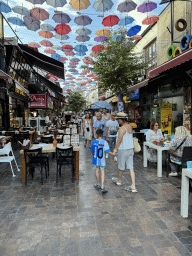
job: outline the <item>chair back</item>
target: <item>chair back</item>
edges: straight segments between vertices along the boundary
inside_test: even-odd
[[[187,168],[192,168],[192,161],[187,161]]]
[[[171,142],[175,137],[175,135],[171,135]]]
[[[30,161],[30,164],[33,164],[38,166],[40,163],[42,166],[42,148],[40,147],[41,148],[31,149],[24,149],[24,154],[26,166]]]
[[[191,146],[189,147],[184,147],[183,150],[182,158],[181,163],[182,161],[182,166],[184,169],[187,165],[187,162],[190,161],[192,161],[192,147]]]
[[[10,152],[11,152],[13,156],[12,146],[11,148],[11,142],[7,143],[9,144],[6,144],[4,148],[0,149],[0,155],[8,155],[8,157]]]
[[[63,134],[63,145],[67,145],[65,146],[71,145],[71,134]]]
[[[73,158],[73,147],[71,146],[68,148],[62,148],[56,147],[56,158]]]

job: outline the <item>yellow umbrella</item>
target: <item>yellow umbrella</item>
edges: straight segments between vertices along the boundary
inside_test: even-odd
[[[106,29],[101,29],[97,30],[95,34],[98,36],[107,36],[112,32],[110,30]]]
[[[72,8],[78,10],[87,9],[90,4],[89,0],[71,0],[69,4],[70,4]]]

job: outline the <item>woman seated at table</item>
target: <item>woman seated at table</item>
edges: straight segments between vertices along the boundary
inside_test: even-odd
[[[151,142],[153,142],[155,140],[161,141],[164,140],[163,134],[162,133],[160,129],[159,128],[158,130],[159,126],[158,122],[155,121],[151,123],[150,128],[146,133],[146,141]],[[147,157],[147,159],[151,162],[157,162],[157,153],[156,149],[148,148]]]
[[[169,149],[170,147],[170,150],[174,151],[174,155],[172,154],[170,154],[170,158],[171,164],[170,162],[171,173],[169,173],[169,176],[178,176],[177,170],[178,166],[178,165],[174,163],[179,162],[180,163],[183,152],[184,147],[191,146],[192,146],[192,139],[190,133],[189,129],[188,131],[184,126],[178,126],[175,130],[175,136],[173,140],[172,140]],[[177,148],[178,148],[176,151],[174,150]],[[182,146],[179,146],[180,145]]]

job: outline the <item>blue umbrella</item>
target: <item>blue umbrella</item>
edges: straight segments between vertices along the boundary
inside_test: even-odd
[[[12,8],[12,11],[21,15],[24,15],[29,16],[30,14],[29,10],[26,8],[22,6],[16,6]]]
[[[125,37],[121,35],[116,35],[114,36],[110,39],[114,42],[121,42],[125,40]]]
[[[41,30],[48,31],[54,31],[54,27],[52,25],[48,24],[44,24],[40,25]]]
[[[114,5],[112,1],[110,0],[96,0],[93,6],[94,9],[99,12],[104,12],[110,10],[113,6]]]
[[[78,35],[88,35],[92,33],[92,31],[84,27],[77,29],[76,32]]]
[[[5,3],[1,1],[0,4],[0,12],[3,12],[7,13],[11,12],[11,8]]]
[[[87,54],[84,52],[76,52],[76,54],[74,55],[81,56],[83,56]]]
[[[132,27],[128,30],[127,35],[131,37],[132,36],[136,35],[141,29],[141,26],[137,25]]]
[[[118,23],[119,26],[125,26],[132,23],[134,20],[135,19],[130,16],[127,17],[121,18],[119,22]]]
[[[77,73],[71,73],[76,76],[77,75],[79,75],[78,71]]]
[[[46,2],[47,4],[52,6],[53,7],[62,7],[67,3],[66,0],[46,0]]]
[[[25,25],[21,19],[17,17],[9,17],[7,20],[13,24],[19,26],[25,26]]]
[[[100,109],[105,108],[109,110],[113,109],[112,108],[110,104],[104,101],[98,101],[94,103],[93,104],[91,107],[91,109]]]
[[[61,56],[59,54],[55,53],[50,55],[52,56],[51,57],[56,60],[60,61],[61,60]]]
[[[61,40],[68,40],[69,38],[69,36],[65,34],[63,35],[55,34],[55,38]]]
[[[84,45],[76,45],[74,48],[75,51],[79,52],[83,52],[88,51],[87,47]]]

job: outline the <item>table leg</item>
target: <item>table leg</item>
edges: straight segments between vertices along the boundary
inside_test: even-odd
[[[33,134],[30,134],[30,141],[32,144],[33,140]]]
[[[184,170],[182,170],[182,176],[181,193],[181,215],[183,218],[187,218],[188,216],[188,212],[189,196],[189,179],[185,174]]]
[[[22,183],[25,184],[26,179],[25,170],[26,166],[25,168],[25,158],[23,153],[22,156]]]
[[[147,148],[144,144],[143,149],[143,166],[146,167],[147,167]]]
[[[79,180],[79,151],[75,151],[74,153],[75,157],[75,174],[76,180]]]
[[[158,150],[157,151],[157,175],[158,177],[162,177],[162,151]]]

